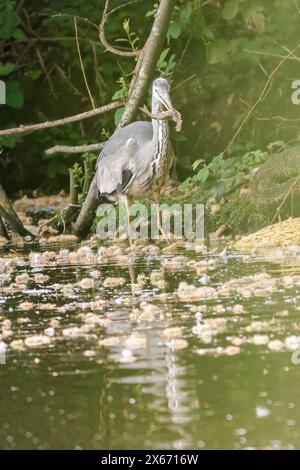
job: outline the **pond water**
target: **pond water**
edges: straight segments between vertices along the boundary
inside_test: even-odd
[[[70,247],[31,247],[25,250],[9,249],[0,253],[0,343],[2,352],[0,370],[0,449],[11,449],[291,449],[300,447],[300,367],[297,363],[297,352],[300,346],[300,270],[297,266],[298,252],[288,260],[265,258],[183,246],[174,251],[153,245],[141,245],[131,250],[122,244],[99,249],[75,245]]]

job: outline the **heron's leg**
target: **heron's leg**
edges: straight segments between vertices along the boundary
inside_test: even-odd
[[[156,207],[157,225],[159,231],[163,236],[163,238],[168,242],[166,243],[171,244],[170,240],[168,236],[163,229],[161,222],[160,215],[160,194],[158,191],[156,194],[155,192],[153,197]]]
[[[120,202],[123,202],[126,208],[127,220],[127,234],[130,246],[131,244],[132,246],[132,241],[130,219],[130,210],[128,197],[124,194],[121,195],[119,199]]]

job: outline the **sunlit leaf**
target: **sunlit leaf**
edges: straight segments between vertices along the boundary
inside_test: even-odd
[[[0,76],[4,76],[9,75],[14,69],[15,71],[16,65],[13,63],[8,62],[4,64],[0,63]]]
[[[225,5],[223,11],[222,15],[225,20],[232,20],[237,14],[239,10],[239,0],[228,0]]]
[[[115,126],[118,126],[120,122],[124,112],[125,108],[126,107],[122,107],[117,109],[114,116],[114,120]]]

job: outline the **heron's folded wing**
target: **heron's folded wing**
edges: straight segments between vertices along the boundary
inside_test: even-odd
[[[116,150],[110,152],[107,148],[99,160],[97,166],[97,171],[96,175],[99,194],[111,194],[115,192],[121,192],[125,190],[134,177],[134,154],[138,151],[138,146],[136,140],[130,137],[125,143]]]

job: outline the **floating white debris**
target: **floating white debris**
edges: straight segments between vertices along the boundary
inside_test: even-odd
[[[188,346],[188,342],[184,339],[173,338],[165,344],[169,347],[167,348],[169,348],[173,350],[178,350],[186,348]]]
[[[27,347],[33,348],[50,344],[50,342],[51,342],[49,337],[44,335],[35,335],[25,339],[24,342]]]
[[[284,349],[284,343],[280,340],[272,340],[268,342],[268,347],[271,351],[278,352]]]
[[[241,351],[240,347],[236,346],[226,346],[223,351],[224,355],[232,356],[240,353]]]
[[[52,337],[55,335],[55,329],[53,327],[49,327],[44,330],[45,335]]]
[[[30,281],[30,277],[28,273],[23,273],[21,274],[16,276],[15,278],[15,282],[18,284],[26,284]]]
[[[16,350],[20,351],[24,350],[24,341],[21,339],[17,339],[15,340],[14,340],[9,344],[10,348]]]
[[[285,338],[284,344],[287,349],[294,351],[300,348],[300,337],[292,335]]]
[[[25,302],[20,303],[19,305],[19,309],[24,311],[33,310],[34,308],[34,303],[25,301]]]
[[[261,406],[256,406],[256,417],[259,419],[265,418],[271,415],[271,411],[267,407]]]
[[[155,270],[151,272],[150,277],[150,281],[152,285],[156,286],[162,282],[163,280],[164,282],[164,272],[161,270]]]
[[[62,330],[62,333],[64,337],[77,337],[82,335],[83,333],[83,331],[78,327],[70,327]]]
[[[140,305],[142,311],[139,318],[140,318],[140,320],[148,321],[152,321],[158,316],[161,314],[161,309],[157,306],[153,304],[145,302],[142,302]]]
[[[241,314],[245,312],[244,306],[240,304],[235,304],[237,305],[234,305],[232,309],[232,313],[237,315]]]
[[[210,287],[202,286],[204,287],[197,287],[194,285],[190,285],[185,282],[180,282],[179,286],[177,291],[179,299],[189,301],[205,299],[212,299],[217,297],[217,292],[214,288]]]
[[[117,337],[108,337],[98,341],[98,344],[99,346],[112,347],[116,346],[120,344],[120,339]]]
[[[96,351],[92,350],[85,350],[83,353],[84,356],[88,358],[90,358],[96,356]]]
[[[167,339],[171,339],[176,338],[182,336],[183,332],[183,328],[181,327],[169,327],[162,331],[161,336],[162,337]]]
[[[90,272],[90,277],[96,280],[100,278],[101,276],[100,272],[96,270],[94,270]]]
[[[293,288],[294,286],[294,281],[293,276],[289,275],[287,275],[282,278],[282,285],[287,289]]]
[[[257,346],[264,345],[265,345],[269,343],[269,336],[267,335],[255,335],[247,341],[250,341],[248,342]]]
[[[134,333],[126,339],[125,344],[126,347],[131,350],[132,349],[146,349],[147,345],[147,339],[145,335]]]
[[[239,337],[235,337],[231,338],[231,344],[235,346],[240,346],[246,342],[245,338]]]
[[[43,284],[49,281],[50,279],[51,278],[47,275],[41,274],[43,273],[39,273],[34,276],[34,281],[39,284]]]
[[[108,287],[114,287],[121,286],[125,284],[125,279],[122,277],[107,277],[104,281],[103,285],[107,288]]]
[[[82,280],[78,282],[78,286],[82,289],[93,289],[95,286],[95,282],[93,278],[83,278]]]
[[[127,349],[123,349],[120,356],[119,355],[118,361],[121,363],[131,363],[135,361],[136,359],[131,350]]]

